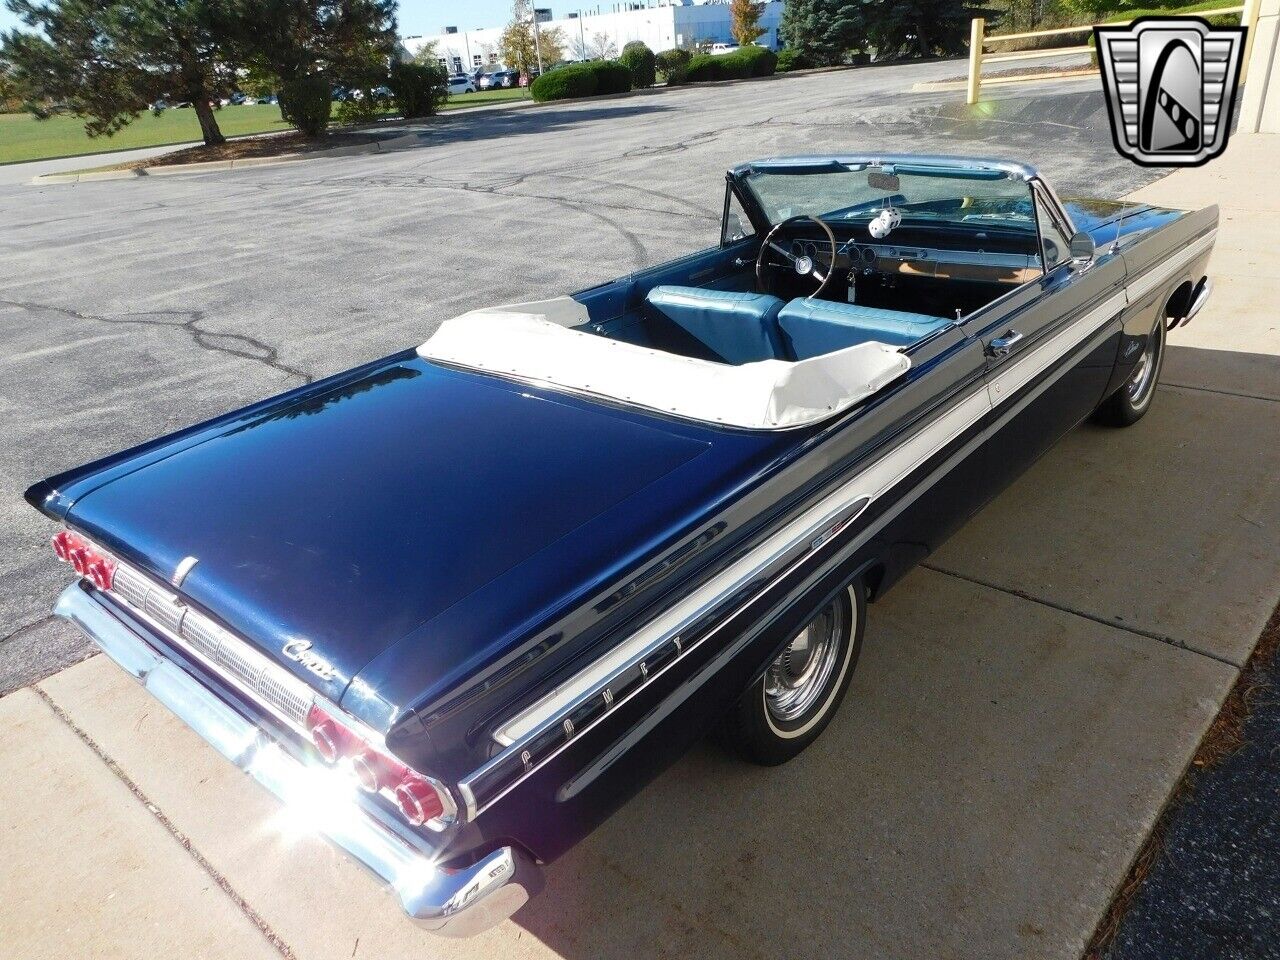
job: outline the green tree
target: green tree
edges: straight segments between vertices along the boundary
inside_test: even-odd
[[[875,0],[868,8],[868,36],[879,57],[892,56],[924,56],[956,54],[965,51],[970,29],[970,21],[977,11],[964,0]]]
[[[652,50],[642,41],[633,41],[625,44],[619,59],[630,71],[632,76],[632,88],[641,89],[652,87],[656,80],[656,57]]]
[[[867,5],[859,0],[790,0],[785,6],[779,32],[786,45],[794,49],[807,60],[816,65],[826,65],[840,62],[849,51],[860,50],[867,44]]]
[[[9,113],[21,111],[22,106],[22,99],[9,69],[4,63],[0,61],[0,113]]]
[[[411,58],[413,63],[426,66],[433,66],[438,65],[440,57],[438,48],[440,44],[438,40],[425,41],[418,51]]]
[[[399,41],[396,32],[396,0],[233,0],[237,7],[228,25],[233,29],[241,59],[282,83],[319,73],[337,83],[362,89],[374,72],[384,77],[391,59],[398,53]]]
[[[533,8],[529,0],[514,0],[512,19],[501,35],[498,46],[499,55],[507,67],[528,73],[538,68],[540,52],[544,67],[563,60],[567,43],[561,28],[535,29],[533,22]]]
[[[764,10],[764,3],[756,0],[731,0],[730,7],[732,36],[742,47],[752,44],[767,31],[758,24]]]
[[[88,136],[111,136],[137,118],[148,106],[164,98],[192,102],[206,145],[225,143],[211,104],[234,86],[235,61],[226,36],[227,15],[233,0],[8,0],[7,5],[29,29],[11,31],[0,37],[0,56],[13,86],[39,117],[52,105],[85,118]]]

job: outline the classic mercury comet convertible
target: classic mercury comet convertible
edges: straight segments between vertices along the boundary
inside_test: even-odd
[[[37,483],[26,498],[60,525],[53,548],[79,575],[55,608],[218,749],[390,883],[408,914],[447,934],[469,934],[512,914],[539,888],[540,872],[690,745],[712,731],[744,758],[769,765],[792,759],[823,731],[847,690],[863,638],[866,608],[1065,432],[1090,416],[1118,426],[1138,421],[1152,404],[1169,328],[1192,318],[1210,294],[1205,271],[1218,224],[1216,207],[1191,213],[1099,201],[1063,203],[1033,169],[1019,163],[933,156],[840,156],[756,161],[729,172],[719,247],[559,299],[476,311],[445,323],[425,344]]]

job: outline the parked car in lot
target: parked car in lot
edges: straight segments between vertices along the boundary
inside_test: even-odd
[[[78,574],[55,608],[210,743],[279,797],[326,811],[321,829],[388,882],[409,914],[445,934],[471,934],[514,912],[540,887],[541,865],[557,859],[701,736],[714,731],[740,756],[765,765],[792,759],[821,734],[850,687],[872,603],[1067,431],[1087,417],[1127,426],[1152,405],[1169,327],[1189,321],[1204,305],[1219,212],[1061,199],[1029,165],[981,158],[840,155],[750,162],[729,171],[719,246],[564,297],[475,311],[445,322],[424,344],[41,481],[25,497],[59,525],[53,549]]]
[[[505,69],[488,73],[481,76],[479,84],[481,90],[514,88],[519,85],[519,71]]]
[[[739,45],[735,43],[727,43],[720,42],[711,44],[706,51],[712,55],[725,55],[735,53],[741,49]]]
[[[475,85],[469,76],[465,75],[456,75],[448,78],[447,84],[448,94],[455,95],[469,93],[474,93],[476,89]]]

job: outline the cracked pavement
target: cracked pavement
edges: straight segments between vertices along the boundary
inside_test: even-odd
[[[1040,166],[1063,190],[1120,195],[1155,177],[1115,155],[1099,93],[1072,83],[967,108],[944,96],[910,93],[911,84],[955,73],[955,63],[939,62],[656,93],[606,101],[451,115],[425,125],[422,148],[392,154],[315,160],[284,167],[91,184],[26,186],[11,167],[0,182],[0,343],[0,629],[0,694],[85,657],[89,648],[67,628],[45,619],[65,576],[45,546],[52,527],[20,499],[23,489],[42,477],[427,339],[442,320],[472,307],[570,292],[716,243],[725,169],[752,157],[792,153],[867,150],[994,154],[1026,159]]]

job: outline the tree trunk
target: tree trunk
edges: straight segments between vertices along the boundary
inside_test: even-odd
[[[221,132],[207,94],[203,93],[192,102],[200,124],[203,138],[205,145],[219,145],[226,142],[226,138]]]

